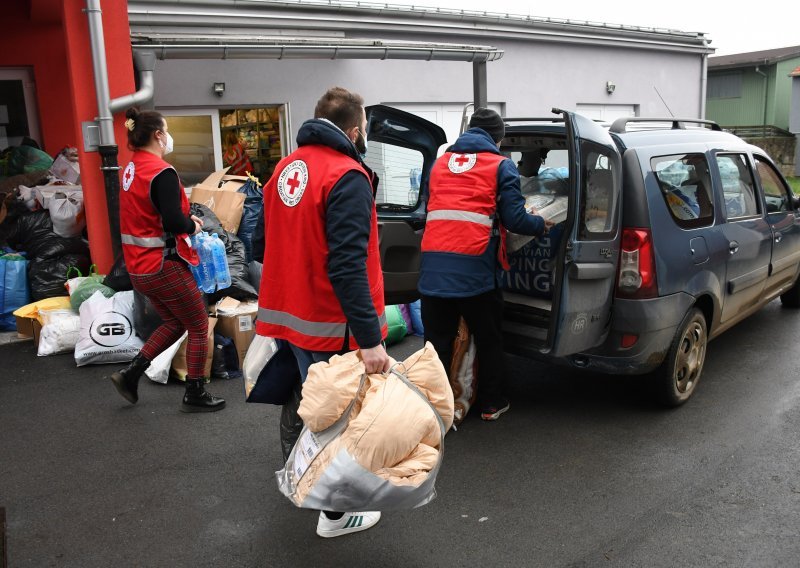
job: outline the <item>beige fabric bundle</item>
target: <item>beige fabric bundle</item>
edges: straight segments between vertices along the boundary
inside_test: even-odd
[[[439,460],[443,436],[453,423],[454,407],[453,394],[443,366],[431,344],[427,343],[425,347],[400,363],[395,363],[395,369],[415,385],[431,404],[427,402],[394,373],[364,375],[364,365],[355,352],[333,357],[329,362],[312,365],[303,388],[303,398],[298,412],[308,430],[320,434],[337,422],[353,402],[353,407],[344,430],[313,457],[296,485],[293,501],[300,506],[333,461],[342,451],[365,470],[396,486],[418,486],[426,481]],[[435,408],[444,426],[444,433],[431,406]]]

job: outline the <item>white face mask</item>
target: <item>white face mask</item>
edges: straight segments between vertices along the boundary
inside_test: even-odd
[[[355,143],[356,148],[360,154],[362,158],[365,158],[368,148],[368,142],[361,129],[359,129],[358,133],[358,137]]]
[[[164,155],[166,155],[172,152],[173,150],[173,146],[174,142],[172,136],[167,132],[166,134],[165,132],[166,140],[166,144],[161,146],[164,151]]]

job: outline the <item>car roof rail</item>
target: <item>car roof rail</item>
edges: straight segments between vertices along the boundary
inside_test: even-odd
[[[503,117],[503,121],[506,123],[513,122],[540,122],[559,123],[563,123],[564,121],[563,117]]]
[[[722,131],[723,129],[714,121],[702,119],[665,117],[665,118],[622,117],[614,120],[609,130],[613,133],[623,133],[627,132],[627,125],[630,123],[671,123],[670,129],[675,130],[686,130],[686,123],[693,124],[704,125],[715,131]]]

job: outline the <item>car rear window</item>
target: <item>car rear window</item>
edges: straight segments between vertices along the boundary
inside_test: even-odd
[[[693,228],[712,224],[714,217],[714,204],[708,163],[704,154],[677,154],[651,158],[651,168],[658,182],[666,206],[676,224],[683,228]]]

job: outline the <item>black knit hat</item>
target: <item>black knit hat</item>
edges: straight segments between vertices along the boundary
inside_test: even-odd
[[[473,113],[469,123],[469,128],[479,128],[485,131],[492,137],[495,142],[498,142],[504,138],[505,134],[505,125],[500,115],[496,112],[488,108],[480,107]]]

